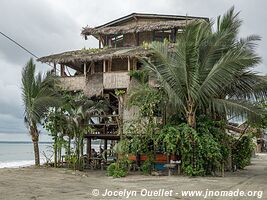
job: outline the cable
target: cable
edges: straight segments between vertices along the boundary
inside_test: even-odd
[[[2,32],[0,30],[0,34],[2,35],[9,40],[14,43],[22,49],[37,59],[40,57],[37,56],[26,48],[17,42],[13,39]],[[50,64],[48,63],[44,63],[50,66],[50,67],[54,67]],[[60,71],[57,69],[56,69],[56,70]]]
[[[2,32],[0,30],[0,34],[7,38],[7,39],[11,41],[24,50],[30,54],[37,59],[40,58],[33,53],[24,47],[14,40]]]

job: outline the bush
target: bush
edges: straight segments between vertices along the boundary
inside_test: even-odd
[[[147,175],[151,173],[152,168],[153,164],[151,160],[150,162],[149,158],[148,160],[145,160],[141,167],[141,172],[145,175]]]
[[[125,177],[127,174],[127,168],[126,170],[123,166],[122,168],[119,163],[113,163],[109,165],[107,169],[107,175],[109,176],[113,176],[115,178]]]
[[[250,164],[253,148],[254,150],[254,145],[253,143],[252,136],[248,135],[247,136],[243,136],[241,139],[236,141],[233,147],[233,164],[236,165],[237,169],[245,169],[243,168],[247,166]]]

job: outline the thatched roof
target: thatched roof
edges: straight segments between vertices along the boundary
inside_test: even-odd
[[[188,16],[187,14],[186,16],[180,15],[161,14],[145,13],[131,13],[131,14],[121,17],[106,23],[95,28],[111,26],[117,26],[121,25],[126,22],[133,21],[131,20],[146,19],[152,19],[169,20],[184,20],[199,19],[203,19],[207,21],[209,21],[209,19],[205,17]]]
[[[130,24],[118,26],[110,26],[98,27],[94,28],[88,27],[83,28],[81,35],[88,35],[107,34],[118,34],[133,33],[149,31],[161,30],[165,30],[169,29],[182,27],[186,25],[186,23],[190,20],[167,20],[169,21],[147,22],[143,22]]]
[[[85,49],[73,51],[66,52],[58,54],[55,54],[39,58],[37,61],[43,62],[60,63],[64,64],[65,63],[81,63],[95,61],[103,60],[107,60],[113,58],[119,58],[132,57],[145,56],[149,54],[149,51],[144,48],[139,46],[140,47],[127,47],[119,48],[97,49]]]

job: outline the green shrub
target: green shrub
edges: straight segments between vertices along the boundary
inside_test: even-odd
[[[150,174],[153,166],[153,162],[148,159],[146,160],[145,160],[141,167],[141,172],[145,175],[146,175]]]
[[[239,140],[238,140],[234,143],[233,150],[233,164],[236,165],[237,169],[245,169],[243,168],[247,166],[250,164],[253,148],[254,150],[254,146],[253,142],[252,137],[253,136],[247,135],[245,136],[244,136]]]
[[[107,169],[107,175],[109,176],[113,176],[115,178],[125,177],[127,174],[127,168],[126,170],[123,166],[122,168],[119,163],[113,163],[109,165]]]

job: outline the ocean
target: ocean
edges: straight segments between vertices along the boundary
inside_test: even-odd
[[[34,156],[33,145],[31,141],[31,137],[27,134],[2,133],[0,133],[0,168],[14,168],[27,166],[34,165]],[[39,138],[40,140],[39,144],[40,160],[41,164],[46,162],[48,160],[45,158],[53,159],[52,139],[49,135],[45,134],[41,134]],[[98,141],[94,141],[91,147],[98,151],[103,144]],[[86,144],[85,147],[86,149]]]
[[[0,133],[0,168],[11,168],[18,167],[29,166],[34,164],[34,155],[33,146],[31,141],[31,137],[27,133],[23,134],[23,133],[19,134],[11,133]],[[48,157],[51,157],[53,153],[52,152],[52,140],[50,136],[46,134],[41,134],[40,137],[39,149],[40,151],[40,162],[42,163],[46,162],[46,160],[44,154]]]
[[[6,141],[4,142],[0,142],[0,168],[10,168],[27,166],[34,165],[34,157],[33,146],[31,142],[10,142]],[[41,163],[45,163],[46,161],[46,156],[48,157],[50,158],[52,155],[52,144],[50,143],[41,143],[39,144],[40,156],[40,161]],[[45,152],[45,156],[44,157]]]

